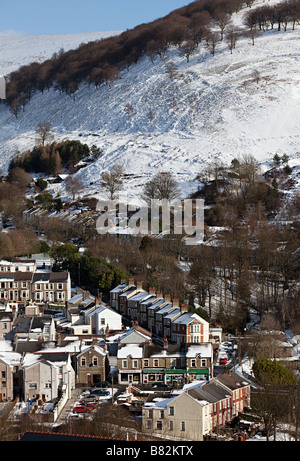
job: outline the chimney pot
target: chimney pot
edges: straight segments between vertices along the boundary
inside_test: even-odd
[[[186,304],[182,304],[181,307],[181,312],[188,312],[188,306]]]

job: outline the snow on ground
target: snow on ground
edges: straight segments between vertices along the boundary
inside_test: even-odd
[[[176,63],[177,75],[171,80],[166,71],[165,63],[157,57],[153,64],[148,57],[144,57],[136,64],[121,73],[121,78],[111,87],[103,86],[98,89],[83,84],[78,91],[74,102],[68,95],[61,95],[53,90],[35,95],[17,120],[6,107],[0,105],[0,123],[2,127],[0,135],[0,166],[5,170],[15,151],[31,148],[35,141],[35,132],[38,122],[45,120],[51,122],[55,128],[56,139],[79,139],[90,146],[94,144],[103,149],[103,154],[97,161],[77,172],[85,184],[85,194],[100,196],[100,177],[102,172],[118,163],[123,165],[128,176],[124,184],[124,193],[134,200],[138,197],[146,180],[158,171],[171,171],[176,177],[181,187],[183,197],[197,189],[196,175],[202,172],[209,162],[222,161],[227,164],[235,157],[250,154],[257,158],[265,170],[270,166],[275,153],[288,155],[292,166],[299,167],[300,99],[300,54],[299,45],[300,27],[294,31],[267,31],[257,38],[253,47],[250,39],[240,38],[231,55],[224,40],[218,48],[214,58],[202,43],[188,62],[175,47],[169,50],[167,60]],[[240,25],[246,9],[234,16],[234,22]],[[259,71],[260,81],[254,82],[253,71]],[[129,115],[125,109],[128,104],[133,108]],[[257,1],[254,6],[262,5],[262,1]]]

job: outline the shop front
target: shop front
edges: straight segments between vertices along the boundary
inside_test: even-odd
[[[187,374],[188,382],[199,381],[205,380],[209,380],[210,374],[210,370],[207,368],[203,369],[191,369],[187,371]]]
[[[164,383],[164,369],[144,369],[143,372],[143,384],[151,384]]]
[[[137,372],[136,370],[121,370],[119,374],[119,384],[141,384],[141,372]]]
[[[186,370],[174,369],[170,370],[165,370],[165,384],[172,386],[177,385],[181,385],[185,384],[186,380]]]

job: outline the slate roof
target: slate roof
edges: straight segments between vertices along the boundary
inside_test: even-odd
[[[19,271],[14,273],[14,281],[31,281],[32,279],[33,273],[31,272],[25,272]]]
[[[33,275],[33,283],[44,282],[54,283],[55,282],[62,282],[67,281],[68,277],[68,272],[64,271],[65,272],[38,272]]]
[[[216,383],[212,381],[201,385],[200,385],[186,391],[189,395],[197,400],[205,400],[211,403],[214,403],[221,400],[225,399],[229,397],[228,391]]]
[[[226,374],[218,375],[217,379],[223,384],[227,387],[232,390],[235,390],[242,387],[250,385],[249,384],[249,383],[245,381],[245,379],[235,373],[230,373],[232,374]]]
[[[66,352],[47,352],[39,351],[41,352],[37,352],[37,354],[42,356],[43,359],[50,362],[67,362],[69,354]]]

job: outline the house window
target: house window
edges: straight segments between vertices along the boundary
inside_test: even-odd
[[[26,288],[27,286],[27,282],[22,282],[22,288]]]
[[[206,359],[202,359],[201,362],[201,366],[204,367],[206,366]]]
[[[174,414],[174,408],[175,407],[171,406],[169,408],[169,415],[173,416]]]
[[[181,431],[185,431],[185,421],[182,421],[181,424]]]
[[[105,325],[105,318],[101,318],[101,325]]]
[[[192,359],[191,362],[191,367],[196,367],[196,359]]]
[[[98,361],[97,357],[94,357],[93,360],[93,366],[98,366]]]
[[[37,384],[35,383],[29,383],[28,388],[31,390],[36,390],[37,388]]]
[[[170,431],[173,431],[173,421],[170,421],[169,423],[169,427]]]
[[[144,366],[147,367],[149,366],[149,360],[147,359],[148,360],[144,360]]]
[[[157,421],[157,430],[162,430],[162,421]]]
[[[123,368],[127,368],[127,360],[123,360],[122,362],[122,366]]]
[[[138,362],[139,361],[135,360],[133,362],[133,368],[138,368]]]
[[[82,357],[81,362],[81,366],[85,366],[86,364],[86,358],[84,357]]]
[[[157,367],[158,367],[159,363],[159,362],[156,358],[154,361],[154,366]]]
[[[2,376],[1,374],[2,379],[5,379],[6,376],[5,371],[2,371]]]
[[[45,388],[47,389],[51,389],[51,383],[45,383]]]

